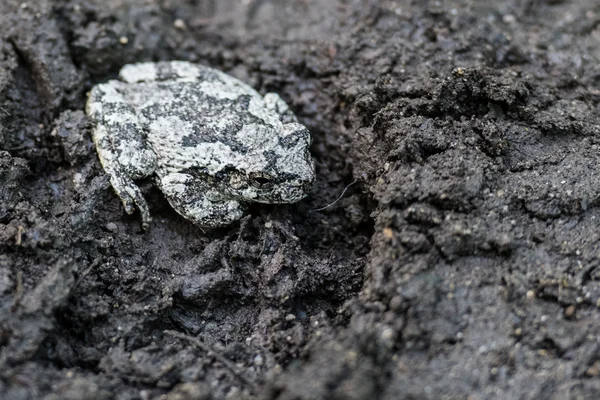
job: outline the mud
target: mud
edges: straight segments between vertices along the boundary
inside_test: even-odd
[[[0,3],[0,393],[2,399],[592,399],[600,397],[600,207],[600,7],[596,0],[460,1],[329,1],[44,0],[27,2],[4,0]],[[94,84],[112,78],[128,62],[173,59],[201,62],[228,72],[264,92],[278,91],[312,133],[318,180],[309,198],[290,206],[253,206],[249,215],[231,228],[205,232],[177,215],[149,179],[140,183],[155,219],[147,232],[141,232],[139,215],[125,215],[100,166],[90,140],[90,122],[83,112],[87,92]],[[342,199],[324,210],[314,211],[332,203],[351,182]]]

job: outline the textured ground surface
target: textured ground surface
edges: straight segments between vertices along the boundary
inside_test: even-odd
[[[26,2],[0,1],[0,397],[4,399],[419,399],[592,399],[600,397],[600,7],[598,0],[457,1],[267,0],[45,0]],[[205,233],[174,213],[150,181],[140,183],[155,219],[146,234],[140,231],[139,214],[126,217],[102,170],[90,142],[88,119],[82,111],[89,88],[114,76],[122,65],[133,61],[173,59],[201,62],[228,72],[262,91],[278,91],[312,132],[318,180],[310,198],[291,206],[253,206],[249,216],[231,228]],[[354,180],[341,202],[322,211],[312,211],[333,201]]]

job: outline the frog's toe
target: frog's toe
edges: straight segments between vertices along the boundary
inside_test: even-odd
[[[148,204],[144,198],[140,190],[132,180],[121,174],[113,174],[111,177],[111,183],[116,193],[121,200],[122,203],[127,214],[133,214],[137,205],[142,218],[144,230],[147,227],[151,220]]]
[[[126,205],[124,201],[124,203],[126,212],[129,214],[133,213],[134,209],[133,203],[139,209],[142,219],[142,225],[145,230],[151,221],[151,218],[148,205],[141,192],[137,186],[133,185],[126,188],[129,199]]]
[[[129,215],[133,214],[133,213],[135,210],[135,208],[133,204],[130,199],[123,199],[122,197],[122,202],[124,206],[125,212]]]

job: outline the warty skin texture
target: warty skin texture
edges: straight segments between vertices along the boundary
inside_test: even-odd
[[[263,97],[251,87],[224,73],[204,66],[185,62],[174,61],[125,65],[121,70],[118,79],[94,86],[87,102],[86,111],[94,120],[93,138],[100,160],[127,212],[132,213],[138,206],[145,228],[151,220],[147,204],[134,180],[154,175],[158,186],[176,211],[200,226],[215,227],[229,224],[242,217],[245,202],[274,203],[294,203],[307,195],[315,179],[314,165],[309,151],[311,139],[307,128],[299,123],[286,104],[277,94],[268,93]]]

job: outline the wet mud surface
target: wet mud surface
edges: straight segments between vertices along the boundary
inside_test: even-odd
[[[460,1],[304,1],[62,0],[30,2],[3,0],[0,6],[0,397],[4,399],[589,399],[600,398],[600,7],[596,0]],[[310,197],[292,206],[252,206],[247,217],[229,228],[205,232],[177,215],[149,179],[140,183],[155,219],[146,233],[141,231],[139,215],[126,216],[101,167],[90,139],[90,122],[83,112],[87,91],[95,84],[114,77],[124,63],[175,59],[201,62],[234,75],[263,92],[277,91],[311,130],[318,178]],[[314,211],[331,203],[352,183],[340,201],[322,211]]]

